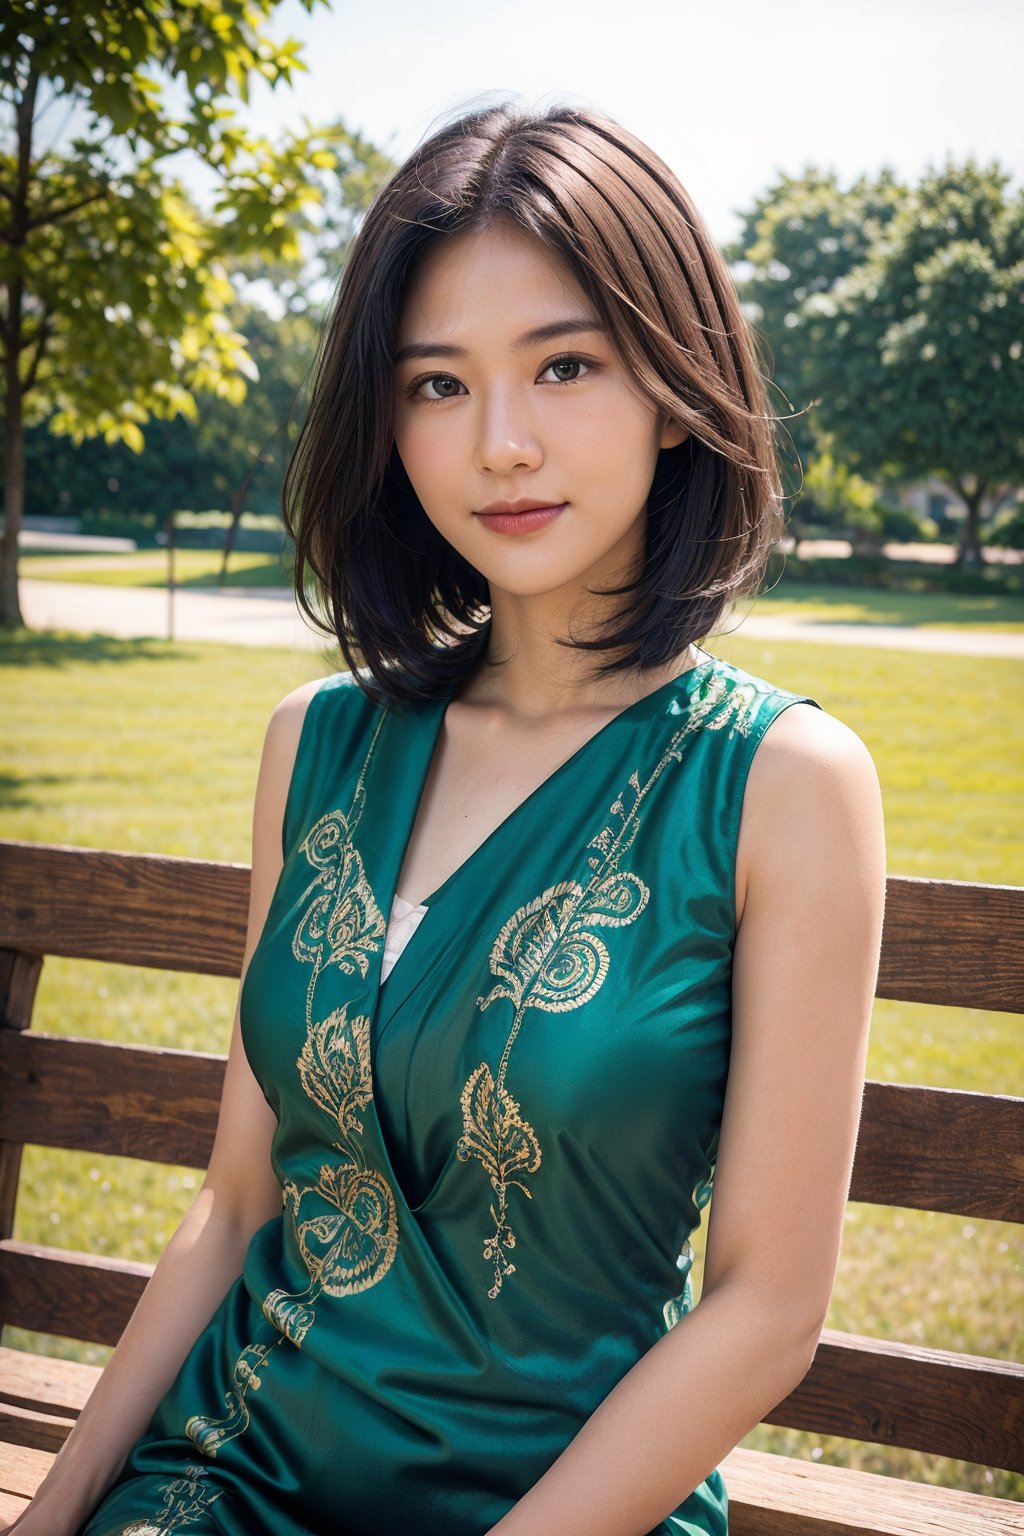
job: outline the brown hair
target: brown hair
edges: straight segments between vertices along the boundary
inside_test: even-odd
[[[506,219],[562,255],[608,328],[611,339],[650,404],[690,431],[680,446],[660,452],[648,502],[646,552],[638,579],[609,592],[631,598],[598,639],[559,642],[609,653],[597,674],[661,665],[713,631],[732,599],[756,591],[784,524],[779,464],[754,332],[743,314],[729,270],[686,191],[664,161],[621,125],[594,109],[558,105],[536,114],[507,103],[463,115],[427,138],[381,188],[353,242],[314,365],[309,411],[285,476],[284,523],[294,542],[296,598],[319,630],[336,638],[347,663],[371,697],[393,704],[446,691],[475,669],[487,646],[489,623],[487,580],[437,533],[417,500],[394,445],[394,349],[404,290],[422,256],[441,239]]]

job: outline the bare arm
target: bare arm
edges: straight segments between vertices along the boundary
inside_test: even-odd
[[[762,1418],[801,1381],[814,1356],[834,1282],[861,1105],[869,1023],[879,955],[885,884],[884,834],[877,776],[866,748],[848,727],[807,705],[794,705],[772,722],[753,760],[744,801],[737,874],[742,913],[734,951],[732,1052],[718,1153],[701,1300],[618,1383],[551,1468],[492,1529],[492,1536],[563,1536],[566,1530],[585,1530],[588,1536],[645,1536],[672,1512]]]
[[[132,1446],[148,1426],[157,1405],[174,1380],[188,1352],[241,1270],[250,1238],[260,1225],[281,1212],[281,1191],[270,1165],[270,1144],[276,1121],[250,1070],[240,1040],[239,1014],[237,1004],[214,1146],[207,1174],[195,1201],[163,1253],[117,1347],[69,1437],[27,1511],[9,1528],[20,1536],[71,1536],[117,1477]],[[251,892],[242,980],[260,936],[282,865],[281,836],[283,812],[304,714],[315,683],[297,689],[278,704],[267,727],[253,812]]]

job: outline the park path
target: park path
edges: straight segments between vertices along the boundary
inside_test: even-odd
[[[316,651],[331,647],[329,638],[316,634],[299,615],[291,589],[236,588],[219,590],[176,589],[173,600],[173,638]],[[169,637],[169,600],[166,590],[22,579],[20,587],[23,616],[30,629],[59,629],[124,637]],[[892,625],[836,623],[798,619],[791,616],[749,615],[738,623],[732,621],[723,631],[750,638],[903,649],[939,653],[1024,659],[1024,634],[965,628],[944,630]]]

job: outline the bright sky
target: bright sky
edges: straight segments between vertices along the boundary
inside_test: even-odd
[[[739,233],[738,213],[782,171],[797,176],[809,165],[835,170],[844,185],[887,164],[911,181],[947,157],[998,160],[1020,186],[1024,168],[1020,75],[1024,51],[1024,4],[1019,0],[647,0],[378,0],[373,4],[339,0],[308,15],[297,0],[285,0],[270,24],[273,36],[303,39],[309,71],[292,90],[254,91],[252,117],[265,134],[304,115],[317,124],[338,116],[400,160],[441,120],[462,109],[511,96],[530,108],[563,101],[601,107],[651,144],[676,171],[721,243]]]

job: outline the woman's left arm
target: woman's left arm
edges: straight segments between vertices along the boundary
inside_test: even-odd
[[[879,960],[885,885],[885,851],[880,789],[871,755],[855,732],[812,705],[793,705],[772,721],[752,761],[744,797],[737,858],[738,925],[733,966],[733,1034],[700,1301],[624,1376],[546,1473],[494,1527],[488,1536],[644,1536],[659,1525],[770,1410],[795,1388],[810,1366],[827,1312],[836,1270],[862,1100],[869,1023]]]

